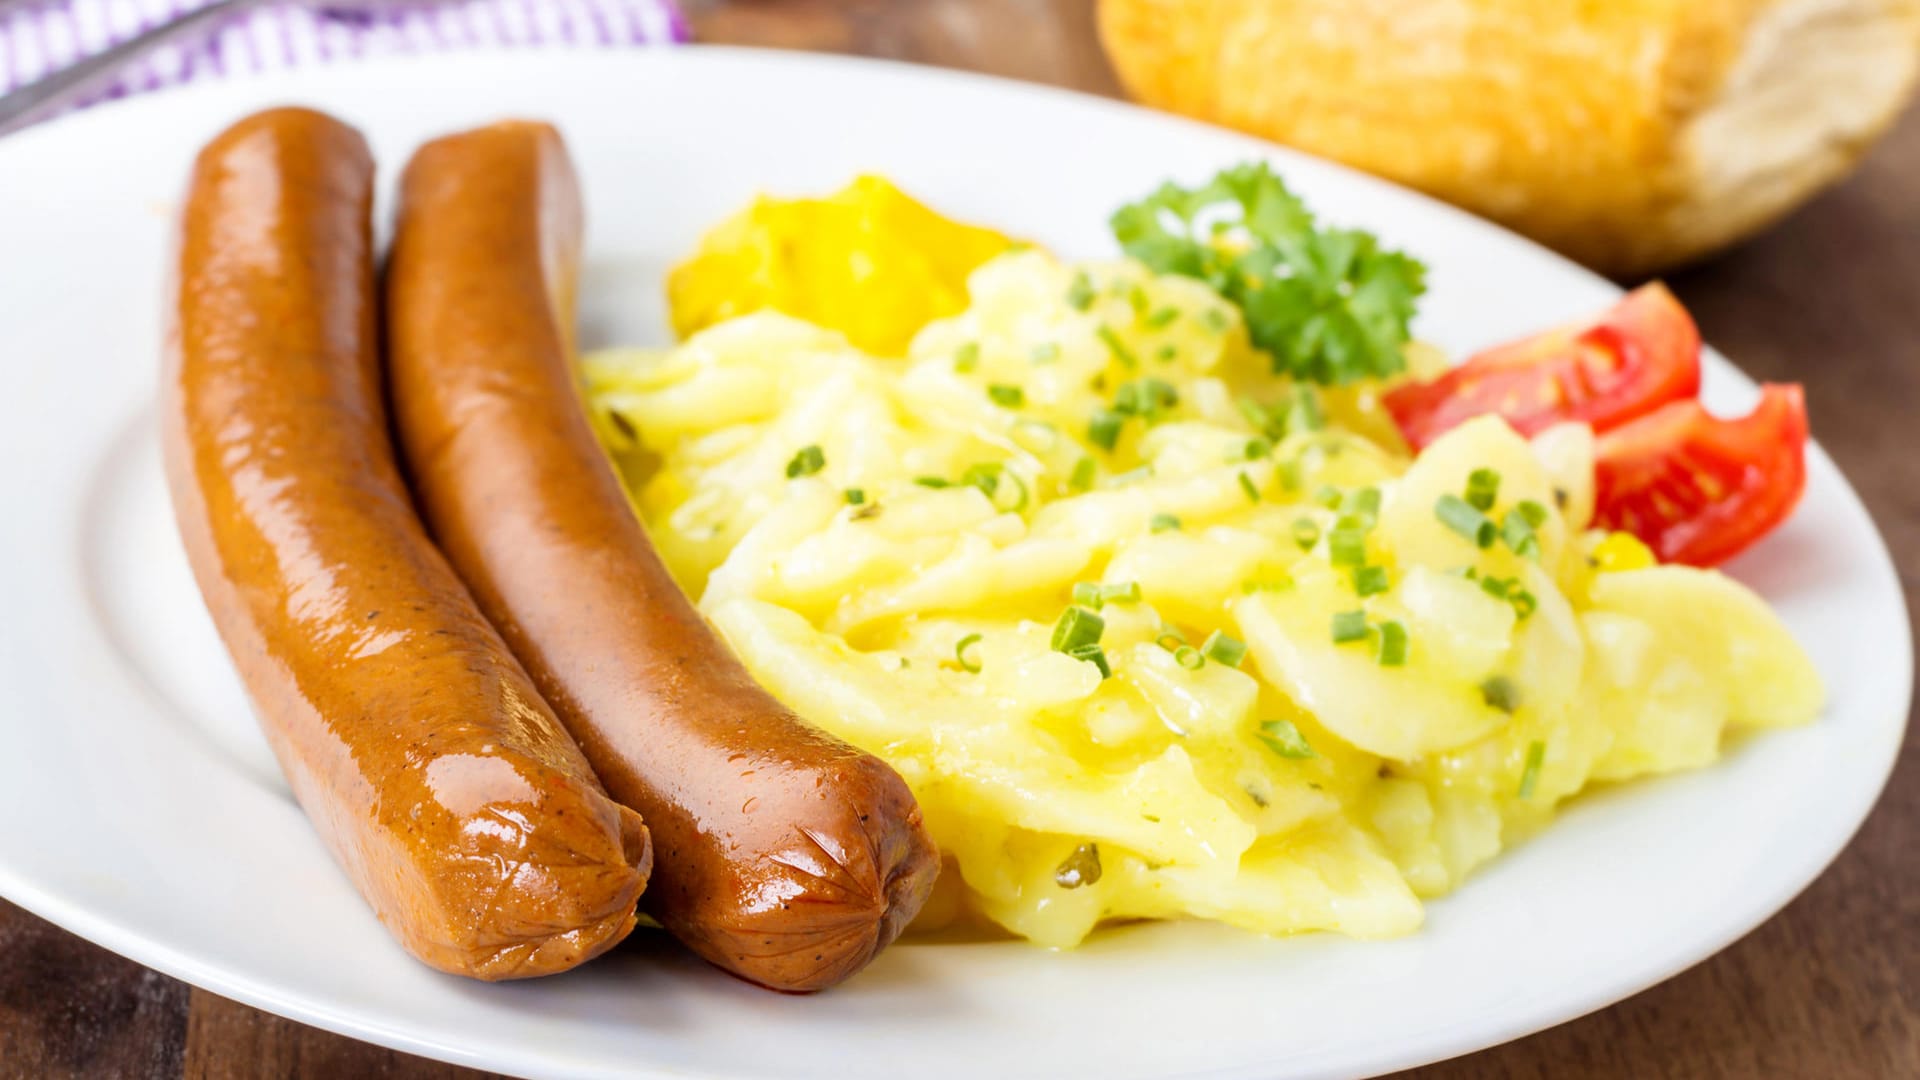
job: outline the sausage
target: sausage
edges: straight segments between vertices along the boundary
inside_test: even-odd
[[[643,907],[696,953],[725,970],[766,987],[797,992],[827,988],[859,970],[910,921],[930,892],[939,861],[908,787],[888,765],[805,723],[760,687],[678,588],[652,547],[587,419],[572,354],[572,314],[582,227],[578,185],[558,132],[542,123],[508,122],[438,140],[420,149],[405,171],[386,286],[392,401],[403,455],[430,530],[617,798],[643,813],[655,838],[658,864]]]
[[[370,222],[373,164],[360,133],[316,111],[284,109],[251,115],[217,137],[198,156],[183,210],[162,395],[164,454],[177,522],[198,583],[297,800],[380,920],[410,953],[439,970],[491,980],[548,974],[575,966],[616,944],[632,929],[652,859],[643,819],[608,796],[515,659],[426,535],[396,466],[381,393]]]

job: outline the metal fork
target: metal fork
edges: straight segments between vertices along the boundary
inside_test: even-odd
[[[104,88],[130,64],[161,46],[211,32],[222,22],[273,0],[220,0],[142,32],[99,53],[0,96],[0,136],[30,125]],[[304,3],[333,10],[367,10],[407,0],[297,0]],[[0,9],[9,6],[6,0],[0,0]]]

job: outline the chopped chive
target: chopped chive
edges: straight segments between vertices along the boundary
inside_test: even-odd
[[[1352,582],[1356,594],[1361,597],[1365,597],[1385,592],[1390,588],[1389,574],[1383,566],[1359,566],[1352,571]]]
[[[1096,292],[1087,274],[1083,270],[1075,274],[1066,296],[1067,301],[1075,310],[1086,311],[1091,307],[1096,297]]]
[[[1115,412],[1125,415],[1137,415],[1153,423],[1164,412],[1178,405],[1179,397],[1177,388],[1167,381],[1152,377],[1142,377],[1125,382],[1118,390],[1112,407]]]
[[[1260,499],[1260,494],[1256,485],[1245,470],[1240,470],[1238,474],[1238,484],[1250,502],[1258,503]]]
[[[997,509],[1007,512],[1018,513],[1025,510],[1031,500],[1027,486],[1018,474],[998,463],[984,463],[971,466],[963,473],[960,485],[977,487]],[[1009,481],[1014,494],[1014,500],[1005,506],[999,496],[1002,478]]]
[[[1485,680],[1480,687],[1484,703],[1488,706],[1509,714],[1515,712],[1519,706],[1519,692],[1511,680],[1503,676],[1492,676]]]
[[[1298,459],[1288,459],[1279,464],[1278,473],[1283,488],[1289,492],[1296,492],[1302,487],[1304,480],[1301,464]]]
[[[1258,460],[1264,458],[1270,454],[1273,448],[1273,444],[1265,438],[1254,438],[1246,441],[1242,448],[1242,459],[1247,460]]]
[[[1540,544],[1532,526],[1525,515],[1515,508],[1507,512],[1502,521],[1500,535],[1505,544],[1517,555],[1528,558],[1538,559],[1540,555]]]
[[[1328,535],[1329,561],[1335,566],[1358,567],[1366,563],[1366,552],[1365,539],[1367,530],[1364,522],[1355,517],[1342,515]]]
[[[1387,667],[1403,666],[1406,662],[1408,650],[1408,636],[1404,625],[1396,620],[1387,620],[1378,624],[1380,638],[1377,659],[1380,666]]]
[[[1095,461],[1089,456],[1083,456],[1076,463],[1068,481],[1069,488],[1076,492],[1085,492],[1091,489],[1096,478],[1097,468]]]
[[[1246,644],[1216,629],[1205,641],[1201,647],[1202,653],[1209,659],[1229,667],[1238,667],[1247,650]]]
[[[1099,670],[1103,680],[1112,676],[1112,670],[1103,649],[1096,642],[1066,650],[1066,654],[1075,659],[1095,664]]]
[[[1167,306],[1154,311],[1145,319],[1145,325],[1150,328],[1157,329],[1165,327],[1177,319],[1180,313],[1178,308]]]
[[[1189,645],[1182,644],[1173,650],[1174,660],[1183,668],[1190,670],[1199,670],[1204,667],[1206,661],[1204,655],[1198,650]]]
[[[1127,346],[1109,326],[1102,324],[1097,331],[1098,336],[1107,347],[1114,359],[1127,368],[1137,368],[1138,360]]]
[[[1284,430],[1289,434],[1319,430],[1326,426],[1326,418],[1317,394],[1310,387],[1299,387],[1291,396],[1281,417]]]
[[[1052,362],[1058,358],[1060,350],[1056,343],[1047,342],[1033,346],[1030,352],[1030,358],[1033,363],[1040,364]]]
[[[1497,501],[1501,478],[1497,471],[1487,468],[1480,468],[1472,471],[1468,478],[1466,490],[1465,501],[1475,508],[1483,512],[1490,512]]]
[[[849,515],[849,520],[856,521],[865,520],[879,515],[883,507],[877,502],[861,506]]]
[[[987,389],[988,396],[997,404],[1007,408],[1020,408],[1025,404],[1024,391],[1020,386],[1007,384],[990,384]]]
[[[1343,513],[1355,515],[1365,519],[1370,523],[1377,519],[1381,504],[1381,491],[1375,487],[1369,486],[1356,489],[1343,498],[1340,508]]]
[[[1308,759],[1317,755],[1295,724],[1283,719],[1261,722],[1256,737],[1270,749],[1281,756],[1290,759]]]
[[[973,633],[964,637],[956,644],[955,651],[956,659],[960,667],[969,673],[980,673],[982,664],[977,660],[969,660],[966,654],[968,647],[982,640],[983,635],[979,633]]]
[[[1102,592],[1099,584],[1092,582],[1079,582],[1074,584],[1071,595],[1073,604],[1094,610],[1098,610],[1103,604]]]
[[[967,342],[960,346],[954,354],[954,370],[959,373],[965,373],[973,371],[978,365],[980,353],[980,345],[976,342]]]
[[[1157,360],[1162,363],[1172,362],[1178,355],[1178,347],[1169,343],[1160,346],[1156,351],[1155,355]]]
[[[1482,590],[1492,597],[1503,601],[1507,599],[1510,589],[1516,584],[1515,580],[1487,576],[1478,578]],[[1469,567],[1469,579],[1478,575]]]
[[[1537,608],[1538,604],[1536,598],[1531,592],[1524,589],[1516,588],[1509,591],[1507,598],[1514,608],[1518,618],[1524,619],[1531,615]]]
[[[952,483],[944,478],[935,476],[921,476],[915,478],[913,482],[917,485],[933,489],[942,489],[952,487]]]
[[[1276,424],[1274,415],[1264,406],[1250,396],[1242,395],[1235,400],[1236,407],[1250,425],[1267,437],[1277,439],[1284,434]]]
[[[1179,531],[1182,527],[1181,519],[1171,513],[1155,513],[1149,520],[1150,531],[1154,533],[1169,531]]]
[[[1225,312],[1217,308],[1211,308],[1202,314],[1202,322],[1210,330],[1216,333],[1224,333],[1231,324],[1231,320]]]
[[[1537,529],[1544,525],[1548,517],[1548,512],[1545,506],[1534,500],[1522,500],[1517,504],[1516,509],[1531,526]]]
[[[1528,747],[1524,768],[1518,791],[1518,798],[1525,800],[1531,799],[1537,785],[1539,774],[1544,762],[1545,747],[1544,742],[1535,739]]]
[[[820,446],[816,444],[807,446],[798,451],[786,466],[785,474],[789,479],[812,475],[822,470],[825,464],[824,454]]]
[[[1112,451],[1117,444],[1125,417],[1119,413],[1103,408],[1096,409],[1089,421],[1088,432],[1088,440],[1106,451]]]
[[[1122,604],[1138,603],[1142,596],[1142,591],[1138,582],[1103,583],[1100,587],[1101,598],[1105,603]]]
[[[1297,546],[1304,551],[1309,550],[1315,546],[1321,534],[1320,526],[1311,518],[1303,516],[1295,519],[1291,527],[1292,536]]]
[[[860,506],[866,502],[866,494],[862,488],[849,488],[844,490],[843,495],[847,505]]]
[[[1182,632],[1176,627],[1169,624],[1161,623],[1156,634],[1155,644],[1170,651],[1177,651],[1178,647],[1186,645],[1187,640]]]
[[[1498,533],[1495,525],[1486,515],[1458,496],[1444,493],[1435,503],[1435,514],[1443,524],[1482,549],[1491,548]]]
[[[1337,511],[1341,508],[1344,498],[1340,490],[1332,485],[1322,485],[1313,494],[1313,501],[1327,509]]]
[[[1065,652],[1088,645],[1097,645],[1104,631],[1105,620],[1094,611],[1076,605],[1067,607],[1057,620],[1052,632],[1050,646],[1054,651]]]
[[[1128,301],[1134,312],[1137,319],[1145,315],[1149,306],[1149,300],[1145,288],[1137,282],[1131,285],[1128,294]]]
[[[1335,613],[1332,618],[1332,639],[1337,645],[1363,640],[1368,637],[1368,628],[1365,610],[1353,610]]]

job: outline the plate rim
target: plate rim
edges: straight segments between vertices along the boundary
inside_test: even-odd
[[[1084,105],[1233,137],[1269,162],[1304,161],[1423,204],[1422,211],[1466,222],[1489,239],[1518,244],[1618,296],[1622,290],[1611,281],[1502,226],[1390,181],[1230,129],[1085,91],[897,60],[724,45],[694,45],[637,50],[538,50],[483,48],[436,55],[381,58],[339,65],[294,69],[183,87],[108,104],[0,139],[0,165],[41,154],[41,144],[82,139],[95,127],[108,127],[226,97],[258,98],[271,92],[315,99],[345,79],[379,81],[389,70],[416,73],[423,67],[500,63],[537,68],[557,63],[732,62],[796,69],[864,69],[886,78],[946,82],[974,91],[1072,99]],[[1690,969],[1741,939],[1793,902],[1847,849],[1877,805],[1897,762],[1912,708],[1913,664],[1912,616],[1900,589],[1890,597],[1900,625],[1892,705],[1905,711],[1890,723],[1878,776],[1839,841],[1821,856],[1801,860],[1785,886],[1665,960],[1635,966],[1596,990],[1590,980],[1575,1011],[1543,1004],[1513,1009],[1460,1038],[1416,1039],[1419,1048],[1388,1054],[1368,1051],[1348,1056],[1368,1061],[1358,1074],[1345,1070],[1304,1075],[1371,1075],[1472,1053],[1589,1015]],[[337,1011],[244,975],[236,975],[168,942],[124,927],[111,918],[67,901],[0,863],[0,895],[35,915],[142,965],[236,1001],[340,1035],[443,1061],[523,1075],[545,1074],[551,1066],[536,1047],[503,1059],[415,1033],[404,1024]],[[1851,482],[1816,441],[1811,450],[1815,468],[1832,470],[1842,500],[1866,523],[1877,559],[1870,570],[1898,584],[1898,570],[1884,535]],[[639,1064],[622,1074],[647,1077],[681,1077],[688,1073],[657,1064]],[[1244,1065],[1168,1075],[1204,1078],[1252,1075]],[[1713,363],[1749,390],[1754,380],[1711,348]],[[697,1076],[757,1076],[700,1069]]]

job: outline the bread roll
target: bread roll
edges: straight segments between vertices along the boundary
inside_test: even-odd
[[[1729,245],[1777,219],[1848,170],[1901,110],[1920,61],[1920,0],[1101,0],[1100,32],[1124,85],[1146,103],[1253,132],[1413,186],[1507,224],[1601,271],[1624,277],[1643,276]]]

